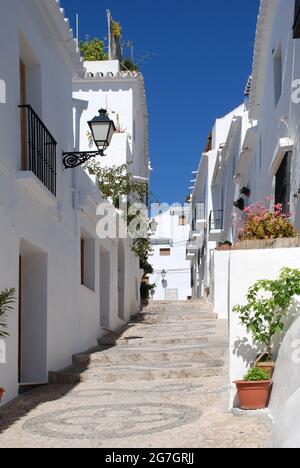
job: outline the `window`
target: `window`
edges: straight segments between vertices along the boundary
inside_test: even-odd
[[[282,52],[281,45],[274,53],[274,83],[275,103],[276,107],[278,103],[282,94],[283,84],[283,75],[282,56]]]
[[[163,248],[161,249],[160,250],[160,256],[170,256],[171,254],[171,249],[169,248]]]
[[[80,269],[81,285],[95,292],[95,240],[84,233],[82,233],[80,243]]]
[[[295,0],[295,11],[293,29],[293,35],[294,39],[299,39],[300,37],[300,0]]]
[[[181,215],[180,217],[179,215],[179,226],[183,226],[187,225],[187,217],[185,215]]]
[[[275,196],[275,204],[282,204],[284,213],[288,213],[290,210],[290,202],[291,168],[291,159],[292,153],[288,151],[285,155],[276,175]]]

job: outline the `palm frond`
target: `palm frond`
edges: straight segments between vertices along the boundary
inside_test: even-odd
[[[15,294],[16,292],[14,288],[9,288],[11,289],[7,289],[0,293],[0,338],[5,338],[9,336],[8,332],[7,331],[7,312],[13,310],[16,298],[15,299]]]

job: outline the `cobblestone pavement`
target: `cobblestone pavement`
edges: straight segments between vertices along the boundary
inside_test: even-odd
[[[113,448],[240,448],[258,448],[267,446],[271,432],[271,427],[266,415],[247,414],[237,417],[227,411],[228,382],[226,361],[227,353],[227,325],[225,321],[217,321],[204,304],[162,304],[154,305],[143,313],[141,319],[119,334],[108,335],[100,342],[99,347],[86,354],[75,356],[74,367],[52,375],[51,379],[55,384],[39,388],[26,394],[0,411],[0,448],[92,448],[96,447]]]

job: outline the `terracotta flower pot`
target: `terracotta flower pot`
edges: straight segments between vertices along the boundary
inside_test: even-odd
[[[265,362],[263,361],[256,364],[257,366],[258,367],[269,372],[271,379],[273,376],[276,364],[275,362],[267,361]]]
[[[266,381],[251,382],[241,381],[236,381],[235,383],[237,388],[240,404],[241,409],[248,410],[254,410],[263,409],[268,406],[271,390],[272,383],[270,379]]]
[[[1,386],[0,389],[0,403],[1,401],[1,400],[5,392],[5,391]]]

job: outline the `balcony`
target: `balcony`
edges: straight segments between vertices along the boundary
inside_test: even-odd
[[[22,171],[32,173],[53,196],[56,197],[56,153],[57,143],[44,124],[30,105],[19,106],[21,111],[22,150]],[[22,178],[20,174],[19,180],[29,180],[29,177]]]
[[[210,212],[209,221],[209,230],[210,240],[215,241],[219,240],[219,237],[222,232],[224,228],[224,210],[215,210]]]
[[[192,223],[192,231],[200,233],[203,228],[205,227],[206,221],[206,210],[205,203],[197,203]]]
[[[198,246],[193,241],[189,240],[187,244],[186,255],[186,260],[193,260],[193,259],[196,254],[198,250]]]

